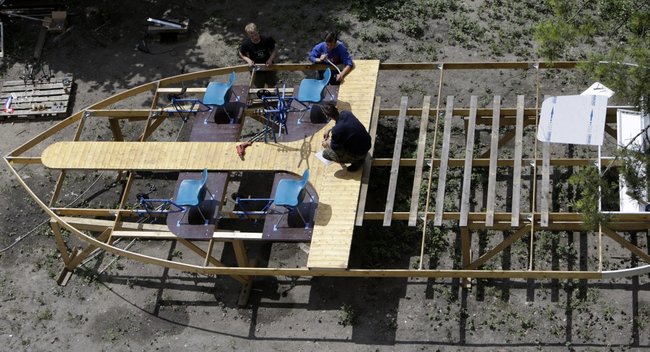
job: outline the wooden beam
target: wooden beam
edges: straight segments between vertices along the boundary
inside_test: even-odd
[[[520,207],[521,189],[521,178],[523,142],[523,113],[525,101],[523,94],[517,97],[517,123],[515,129],[516,134],[515,139],[515,150],[513,162],[514,162],[513,174],[513,178],[511,210],[512,214],[511,221],[512,227],[515,228],[519,226]]]
[[[497,245],[488,251],[472,263],[465,267],[467,269],[476,269],[482,265],[493,257],[497,254],[501,252],[506,248],[529,232],[531,226],[527,224],[510,235]]]
[[[422,178],[424,159],[426,148],[426,140],[429,117],[430,96],[423,96],[423,104],[419,130],[418,147],[414,175],[411,199],[410,212],[408,226],[415,226],[417,221],[420,190]]]
[[[486,226],[489,227],[493,225],[494,221],[495,198],[496,188],[497,163],[498,155],[499,129],[499,120],[500,116],[499,113],[501,101],[501,96],[495,96],[493,100],[493,109],[491,138],[490,157],[490,161],[488,181],[486,212]]]
[[[474,112],[469,114],[467,128],[465,158],[461,200],[460,219],[460,223],[461,229],[467,226],[470,203],[471,182],[472,168],[473,152],[474,148],[476,113],[478,102],[477,103],[478,97],[474,95],[470,97],[470,111]]]
[[[65,266],[66,270],[73,271],[81,262],[81,261],[88,257],[92,252],[98,248],[94,243],[90,243],[80,252],[71,258],[69,262]],[[111,229],[107,228],[95,239],[98,241],[103,242],[107,241],[111,233]]]
[[[209,262],[217,267],[227,267],[223,263],[212,256],[207,254],[205,251],[190,241],[187,240],[180,237],[178,237],[178,241],[197,254],[203,258],[207,258]],[[229,275],[234,279],[242,284],[246,284],[249,280],[244,277],[239,275]]]
[[[444,200],[447,171],[447,163],[449,155],[451,130],[451,125],[454,96],[447,96],[444,124],[442,147],[440,159],[441,160],[439,170],[436,198],[434,225],[437,226],[441,226],[443,217],[444,207]]]
[[[637,256],[642,260],[650,264],[650,255],[642,250],[640,248],[626,240],[626,239],[608,227],[602,226],[602,232]]]
[[[368,189],[368,184],[370,176],[372,162],[373,161],[366,160],[362,174],[358,205],[355,222],[355,226],[362,226],[364,218],[363,215],[364,214]],[[370,159],[371,160],[374,152],[376,137],[376,133],[378,124],[381,98],[380,96],[375,96],[373,109],[371,117],[369,132],[373,142],[369,151]]]
[[[394,146],[393,156],[388,187],[386,204],[384,221],[383,222],[383,226],[390,226],[392,214],[394,207],[395,192],[396,192],[399,169],[399,161],[401,157],[401,153],[404,133],[406,115],[406,111],[408,104],[408,98],[404,96],[401,98],[400,109],[400,114],[398,118],[398,122],[396,132],[396,136]]]

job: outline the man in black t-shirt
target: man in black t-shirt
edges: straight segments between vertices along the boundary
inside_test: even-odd
[[[347,168],[348,171],[353,172],[358,170],[364,163],[368,152],[371,146],[371,137],[359,120],[349,111],[343,111],[339,113],[335,105],[331,102],[327,102],[322,105],[322,110],[325,115],[335,121],[335,126],[325,133],[322,145],[323,149],[323,157],[328,160],[340,163],[351,163]]]
[[[257,26],[253,23],[249,23],[245,28],[247,37],[241,44],[239,52],[240,57],[252,68],[257,64],[263,64],[267,66],[271,66],[277,56],[278,51],[275,45],[275,40],[269,36],[261,36],[258,31]],[[254,75],[253,86],[257,88],[271,87],[275,87],[278,81],[277,75],[275,71],[271,71],[255,70]]]

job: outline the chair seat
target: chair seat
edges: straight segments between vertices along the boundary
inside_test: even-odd
[[[322,95],[324,86],[322,80],[312,79],[303,79],[300,84],[297,99],[302,102],[319,103],[322,99]]]
[[[226,96],[232,86],[226,83],[216,82],[210,82],[207,88],[203,99],[203,103],[207,105],[214,105],[223,106],[226,101]]]
[[[275,204],[281,206],[287,206],[294,207],[298,205],[300,201],[299,196],[304,186],[303,180],[281,179],[278,184],[275,195]]]

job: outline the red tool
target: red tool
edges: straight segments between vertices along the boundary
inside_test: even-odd
[[[245,149],[253,144],[252,142],[244,142],[236,146],[236,150],[239,157],[243,160],[244,160],[245,153]]]

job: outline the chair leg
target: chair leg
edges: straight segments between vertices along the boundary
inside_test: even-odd
[[[310,107],[302,110],[301,109],[300,116],[297,121],[297,124],[301,124],[304,117],[305,112],[307,111],[311,111],[311,105]]]
[[[177,222],[176,227],[180,226],[182,221],[186,216],[187,214],[188,220],[187,224],[189,224],[189,211],[193,208],[191,207],[184,207],[183,215],[181,217]],[[197,207],[199,213],[204,221],[205,226],[209,225],[209,221],[205,216],[202,211],[201,208],[200,203]]]
[[[277,227],[284,217],[294,211],[297,212],[303,223],[305,227],[305,229],[310,229],[309,224],[305,219],[301,213],[299,207],[294,207],[296,208],[287,208],[287,212],[284,212],[275,224],[274,223],[273,231],[277,231]]]
[[[182,221],[185,217],[189,209],[189,207],[184,206],[183,209],[182,215],[180,219],[178,220],[176,226],[179,227]]]

